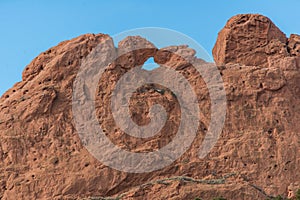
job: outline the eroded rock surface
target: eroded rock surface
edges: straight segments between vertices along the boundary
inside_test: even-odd
[[[299,56],[299,36],[294,34],[288,39],[284,33],[268,18],[264,16],[256,14],[240,14],[229,19],[224,28],[220,31],[215,45],[213,49],[213,55],[217,65],[223,65],[231,63],[236,63],[249,66],[270,66],[269,61],[292,56]]]
[[[293,56],[300,56],[300,36],[296,34],[291,34],[291,35],[288,42],[288,49],[292,57]]]
[[[297,56],[298,44],[298,36],[292,36],[288,41],[284,34],[267,18],[259,15],[239,15],[231,19],[220,33],[214,52],[216,62],[223,64],[219,68],[223,78],[227,96],[227,113],[226,122],[221,136],[211,152],[203,159],[198,158],[198,152],[210,121],[210,99],[205,83],[200,75],[190,63],[191,60],[204,64],[204,60],[196,59],[194,51],[186,46],[175,46],[158,49],[150,42],[140,37],[129,37],[120,42],[117,48],[111,46],[112,40],[107,34],[89,34],[61,43],[38,56],[24,69],[22,82],[17,83],[0,98],[0,199],[76,199],[105,196],[120,196],[124,199],[193,199],[197,198],[210,199],[221,195],[229,199],[263,199],[280,194],[287,196],[290,188],[300,180],[300,138],[299,127],[300,111],[300,60]],[[98,119],[109,138],[121,148],[135,152],[148,152],[162,147],[172,140],[180,121],[180,107],[176,98],[169,89],[152,83],[137,89],[130,101],[130,110],[134,121],[141,125],[149,123],[149,108],[156,103],[161,104],[170,113],[166,124],[160,133],[152,138],[142,139],[131,137],[119,130],[114,121],[108,105],[115,86],[119,78],[136,65],[140,66],[151,56],[157,63],[166,65],[182,74],[190,82],[198,97],[201,121],[196,138],[188,151],[171,165],[162,169],[149,173],[136,174],[117,171],[104,165],[91,156],[83,146],[75,128],[72,113],[72,104],[73,84],[82,61],[98,44],[107,44],[107,51],[114,55],[121,55],[114,63],[109,63],[98,85],[96,96],[96,111]],[[138,43],[146,44],[147,48],[122,55],[123,50],[132,47]],[[173,52],[181,52],[182,58]],[[277,59],[269,59],[275,55]],[[244,57],[249,54],[251,59]]]

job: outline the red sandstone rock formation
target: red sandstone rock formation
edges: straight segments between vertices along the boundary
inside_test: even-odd
[[[135,122],[142,124],[148,123],[147,111],[154,103],[160,103],[169,111],[170,117],[161,133],[154,137],[146,140],[131,137],[118,130],[106,105],[108,103],[118,78],[135,65],[142,65],[149,57],[153,57],[158,64],[167,64],[184,75],[192,83],[199,100],[199,106],[201,110],[201,121],[197,136],[190,149],[171,165],[160,170],[149,173],[136,174],[121,172],[105,166],[90,155],[81,143],[72,119],[72,87],[81,62],[98,44],[112,40],[108,35],[100,34],[95,35],[89,34],[61,43],[38,56],[24,69],[22,81],[16,84],[4,94],[0,100],[0,199],[76,199],[105,196],[120,196],[124,199],[194,199],[198,197],[204,199],[211,199],[218,196],[223,196],[229,199],[265,199],[269,196],[288,195],[288,186],[300,181],[300,161],[299,157],[300,147],[300,75],[299,36],[293,34],[289,40],[285,36],[268,18],[258,15],[239,15],[230,19],[220,34],[213,52],[215,60],[219,65],[226,88],[228,104],[226,122],[221,137],[210,153],[203,159],[198,158],[198,151],[209,124],[210,116],[210,102],[207,88],[196,70],[183,59],[163,49],[157,49],[149,43],[149,48],[122,56],[108,67],[99,84],[96,109],[98,118],[107,132],[107,136],[118,146],[137,152],[146,152],[157,149],[171,141],[179,122],[179,105],[172,93],[165,88],[166,92],[162,94],[155,91],[153,85],[147,85],[140,89],[145,92],[137,91],[131,99],[130,106]],[[118,50],[126,49],[138,41],[143,43],[147,41],[139,37],[130,37],[119,43]],[[186,51],[186,60],[195,59],[193,50],[181,45],[180,47],[170,47],[176,51]],[[117,53],[116,49],[111,47],[110,51]]]
[[[222,65],[232,63],[236,63],[249,66],[270,66],[269,61],[294,56],[299,56],[299,36],[293,34],[288,40],[285,35],[285,34],[280,31],[269,18],[261,15],[241,14],[231,18],[220,32],[216,43],[213,49],[214,58],[217,65]]]

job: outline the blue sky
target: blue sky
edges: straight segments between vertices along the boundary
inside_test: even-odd
[[[300,0],[294,0],[211,0],[207,1],[197,0],[193,1],[159,0],[146,1],[136,0],[113,0],[109,1],[91,0],[82,0],[66,1],[60,0],[42,1],[0,0],[0,60],[0,95],[10,88],[16,82],[21,81],[21,74],[26,65],[35,57],[40,53],[57,44],[61,41],[69,39],[85,33],[105,33],[113,35],[126,30],[143,27],[160,27],[172,29],[183,33],[193,38],[199,43],[210,53],[215,42],[218,32],[224,25],[231,16],[242,13],[259,13],[268,16],[288,37],[290,33],[296,33],[300,34],[300,27],[299,23],[300,15]]]

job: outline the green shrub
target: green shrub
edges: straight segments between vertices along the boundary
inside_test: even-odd
[[[279,194],[278,196],[267,199],[268,200],[284,200],[286,199],[281,196]]]
[[[296,200],[300,200],[300,189],[298,189],[296,193]]]
[[[217,197],[212,200],[226,200],[226,198],[222,197]]]
[[[284,200],[284,198],[279,195],[276,197],[272,199],[274,200]]]

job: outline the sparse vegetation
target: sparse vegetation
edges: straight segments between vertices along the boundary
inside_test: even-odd
[[[285,200],[287,198],[285,198],[280,195],[278,195],[278,196],[267,199],[268,200]]]
[[[278,196],[272,199],[273,200],[284,200],[284,198],[282,196],[278,195]]]
[[[82,200],[121,200],[122,196],[119,196],[114,198],[112,197],[90,197]]]
[[[226,198],[222,197],[217,197],[212,200],[228,200]]]
[[[211,185],[218,184],[224,184],[226,179],[228,178],[236,175],[236,173],[229,173],[218,179],[195,179],[191,177],[183,176],[178,176],[162,179],[149,182],[141,185],[136,188],[142,188],[146,186],[158,184],[168,185],[173,181],[181,181],[199,184],[213,184]],[[125,192],[116,197],[91,197],[83,199],[84,200],[121,200],[123,197],[127,195],[127,192]],[[217,197],[212,200],[226,200],[225,198],[221,197]],[[197,197],[193,200],[202,200],[201,198]]]
[[[296,193],[296,200],[300,200],[300,189],[298,189]]]

